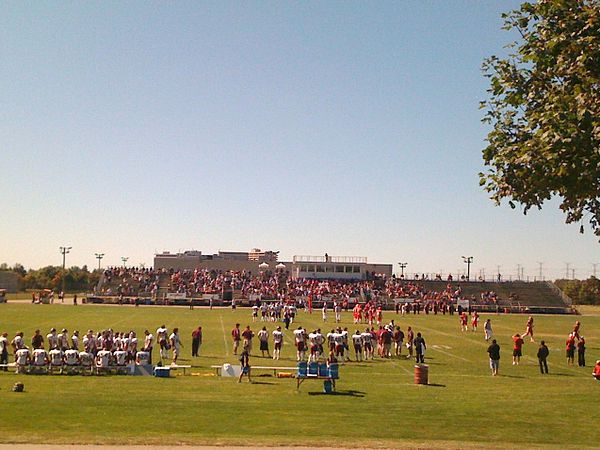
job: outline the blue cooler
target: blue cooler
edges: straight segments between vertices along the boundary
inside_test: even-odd
[[[320,363],[319,366],[319,376],[322,377],[327,377],[329,376],[328,372],[328,368],[326,363]]]
[[[333,390],[332,381],[328,379],[326,380],[324,380],[323,391],[325,394],[329,394],[333,392]]]
[[[329,375],[327,375],[333,379],[338,379],[339,377],[339,368],[338,364],[334,363],[331,363],[329,367]]]
[[[154,368],[154,376],[157,377],[161,377],[166,378],[170,377],[170,367],[158,367],[158,366]]]
[[[308,365],[308,376],[318,376],[318,374],[319,366],[317,362],[310,362]]]
[[[307,375],[307,363],[303,361],[302,361],[298,363],[297,372],[298,372],[297,375],[299,378],[305,378]]]

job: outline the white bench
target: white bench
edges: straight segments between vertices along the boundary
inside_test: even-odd
[[[285,371],[297,371],[297,367],[293,367],[271,366],[259,366],[251,365],[251,370],[272,370],[275,377],[278,372]],[[218,377],[224,365],[211,365],[211,368],[215,369],[215,373]]]
[[[175,370],[182,369],[183,373],[184,376],[185,374],[186,369],[191,369],[192,366],[190,365],[184,365],[172,364],[168,366],[163,366],[169,368],[172,370]]]

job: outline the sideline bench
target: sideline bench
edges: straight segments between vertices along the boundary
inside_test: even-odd
[[[172,365],[164,366],[162,367],[168,368],[171,370],[175,370],[182,369],[183,373],[184,376],[185,374],[186,369],[191,369],[192,366],[190,365],[184,365],[170,364]]]
[[[279,372],[286,371],[296,371],[298,367],[293,367],[271,366],[259,366],[251,365],[251,370],[266,370],[273,371],[273,375],[276,376]],[[223,365],[211,365],[211,368],[215,369],[215,374],[219,377],[223,368]]]

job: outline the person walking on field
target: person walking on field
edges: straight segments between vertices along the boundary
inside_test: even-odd
[[[203,327],[199,326],[192,333],[192,357],[197,357],[199,356],[198,352],[202,341],[202,328]]]
[[[492,375],[494,376],[498,375],[500,358],[500,347],[497,343],[496,339],[492,339],[492,344],[488,347],[487,352],[489,354],[490,362],[490,367],[492,371]]]
[[[533,325],[534,320],[532,316],[529,316],[529,317],[526,324],[526,331],[524,335],[523,333],[523,338],[524,338],[529,335],[530,337],[530,342],[535,342],[534,339],[534,331],[533,333],[534,323]]]
[[[539,363],[540,370],[542,374],[548,374],[548,371],[547,358],[549,355],[549,350],[547,346],[546,345],[544,340],[542,340],[538,349],[537,355]]]
[[[240,323],[236,323],[234,328],[232,329],[231,334],[233,342],[233,354],[237,356],[237,352],[241,339]]]
[[[492,336],[492,329],[491,320],[489,319],[488,318],[484,324],[484,327],[485,339],[487,343],[491,338]]]
[[[243,376],[246,375],[248,379],[249,382],[252,383],[250,374],[250,370],[251,368],[249,362],[249,352],[245,349],[244,349],[241,354],[239,360],[241,364],[241,370],[240,375],[237,383],[241,383],[242,379]]]

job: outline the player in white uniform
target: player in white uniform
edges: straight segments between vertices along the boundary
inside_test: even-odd
[[[164,324],[156,330],[156,335],[157,341],[160,347],[160,355],[162,359],[168,358],[168,346],[167,335],[168,331]]]
[[[327,305],[325,301],[322,308],[322,318],[323,322],[326,322],[327,320]]]
[[[106,372],[110,369],[110,365],[112,357],[112,355],[110,351],[103,349],[98,352],[96,358],[96,369],[98,374],[102,371]]]
[[[252,306],[252,321],[254,322],[257,320],[258,316],[258,312],[259,308],[256,304]]]
[[[355,351],[356,359],[356,361],[362,361],[363,342],[363,338],[362,335],[359,330],[356,330],[355,334],[352,335],[353,346]]]
[[[70,347],[78,352],[79,352],[79,332],[76,330],[75,330],[72,335],[71,340],[72,346]]]
[[[17,350],[15,354],[15,361],[17,369],[17,373],[21,373],[22,374],[27,372],[27,369],[31,362],[31,354],[29,350],[26,346],[23,346]]]
[[[136,357],[135,361],[136,365],[149,365],[150,363],[150,356],[149,352],[143,351],[139,351],[136,353]]]
[[[79,360],[80,364],[82,367],[82,374],[86,374],[86,372],[91,375],[92,374],[92,370],[94,358],[93,354],[91,352],[83,351],[79,353]]]
[[[360,333],[363,339],[363,344],[364,358],[365,360],[372,359],[373,359],[373,352],[372,335],[369,329],[367,328],[364,332]]]
[[[51,374],[55,368],[59,369],[60,373],[62,373],[63,365],[63,352],[57,347],[49,351],[50,364],[49,368]]]
[[[295,342],[297,350],[297,361],[302,361],[304,360],[306,344],[306,334],[302,327],[298,327],[294,332]]]
[[[48,370],[49,358],[47,353],[45,349],[40,348],[33,351],[32,366],[32,370],[39,373],[46,373]]]
[[[128,361],[133,362],[137,353],[138,341],[136,334],[133,330],[129,334],[128,346],[127,350],[128,354]]]
[[[342,309],[341,304],[336,302],[334,306],[335,315],[335,319],[337,323],[341,322],[341,315]]]
[[[64,357],[65,367],[67,374],[71,374],[76,373],[76,366],[79,366],[79,354],[78,350],[74,349],[69,349],[64,352]]]
[[[320,357],[320,346],[318,342],[318,334],[316,330],[315,330],[309,334],[308,337],[310,345],[310,351],[309,362],[317,362]]]
[[[58,337],[58,348],[64,352],[65,351],[69,348],[68,337],[68,333],[66,329],[63,329],[61,334]]]
[[[57,333],[55,328],[51,328],[50,332],[47,336],[48,346],[49,351],[58,347],[58,338]]]
[[[8,352],[9,345],[8,338],[8,334],[7,332],[3,332],[0,336],[0,364],[7,365],[8,363],[8,358],[9,350]],[[8,371],[7,367],[5,367],[1,370],[6,371]]]
[[[17,332],[15,336],[11,342],[11,345],[13,349],[13,352],[16,356],[16,352],[20,349],[25,347],[23,339],[23,332]]]
[[[280,354],[283,342],[283,334],[281,330],[281,326],[278,326],[272,333],[273,337],[274,349],[273,359],[279,360],[280,358]]]
[[[172,364],[176,365],[177,363],[178,355],[179,357],[181,347],[183,346],[180,339],[178,332],[178,328],[174,328],[172,333],[169,338],[170,344],[172,348],[173,352],[173,355]]]
[[[150,330],[145,330],[144,334],[145,334],[143,351],[148,352],[149,356],[148,363],[150,365],[152,365],[152,352],[154,341],[154,336],[148,331]]]

